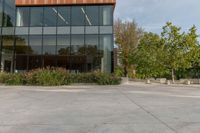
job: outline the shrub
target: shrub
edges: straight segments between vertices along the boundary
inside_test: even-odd
[[[100,85],[116,85],[120,84],[121,80],[121,78],[117,77],[114,75],[103,73],[97,73],[95,77],[96,79],[96,83]]]
[[[46,69],[37,69],[32,71],[25,74],[26,76],[28,86],[29,85],[34,85],[51,86],[66,85],[70,84],[70,82],[67,77],[68,77],[68,75],[66,71],[67,70],[61,69],[48,68]]]
[[[25,73],[17,74],[18,73],[14,74],[2,73],[0,75],[0,83],[4,83],[8,85],[32,85],[49,86],[53,86],[68,85],[72,83],[95,83],[99,85],[115,85],[120,84],[121,79],[114,75],[110,74],[103,73],[99,72],[83,73],[75,74],[67,72],[65,69],[57,68],[47,68],[45,69],[38,69],[30,71]]]
[[[10,75],[9,73],[3,73],[5,72],[1,73],[0,74],[0,83],[5,83],[8,79],[9,81]]]
[[[24,76],[25,75],[16,73],[14,74],[8,74],[8,78],[7,76],[8,79],[4,82],[8,85],[22,85],[26,84],[26,81]]]

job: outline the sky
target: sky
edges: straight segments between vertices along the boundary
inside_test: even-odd
[[[141,27],[146,31],[154,32],[156,33],[160,33],[162,29],[162,25],[163,26],[169,21],[178,26],[182,27],[182,31],[186,31],[194,25],[196,25],[198,29],[198,33],[200,34],[200,0],[116,0],[117,2],[115,10],[115,19],[119,18],[123,20],[129,20],[127,21],[135,20],[137,24]]]

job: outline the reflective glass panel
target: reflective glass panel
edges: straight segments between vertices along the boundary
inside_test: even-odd
[[[100,6],[100,25],[112,25],[113,23],[113,6]]]
[[[77,26],[75,25],[80,26],[81,26],[85,25],[84,21],[85,21],[86,12],[84,7],[82,6],[74,6],[70,9],[72,9],[72,14],[71,12],[72,16],[71,14],[72,20],[72,25]]]
[[[29,44],[30,50],[28,52],[30,53],[28,54],[41,55],[42,47],[42,36],[38,35],[39,36],[34,35],[30,35],[32,36],[29,36]]]
[[[99,25],[99,16],[98,18],[99,14],[99,6],[86,6],[86,10],[85,19],[86,25],[91,26]]]
[[[28,27],[29,25],[29,17],[30,13],[29,12],[29,8],[27,7],[20,7],[18,8],[17,9],[17,16],[16,20],[17,18],[16,22],[16,26],[21,26]]]
[[[30,26],[43,26],[43,7],[32,7],[30,8],[31,12],[30,10],[31,13],[30,24]]]
[[[61,26],[65,26],[70,25],[70,7],[58,7],[57,11],[58,13],[58,24],[56,25]]]
[[[113,36],[111,35],[100,35],[100,48],[103,52],[102,55],[102,60],[101,62],[102,66],[101,70],[105,72],[109,72],[110,74],[111,70],[112,64],[112,59],[113,43]]]
[[[2,26],[3,18],[3,0],[0,0],[0,28]]]
[[[55,55],[56,49],[56,36],[54,35],[46,35],[44,36],[43,37],[43,55]]]
[[[4,3],[4,19],[3,26],[6,27],[11,27],[15,26],[15,6],[16,8],[15,4],[15,0],[5,0]]]
[[[74,55],[81,55],[85,54],[84,38],[84,35],[72,35],[71,40],[71,54]]]
[[[15,53],[18,54],[27,54],[29,50],[30,52],[31,49],[28,45],[28,36],[16,36],[16,44]]]
[[[13,61],[14,43],[14,37],[12,36],[3,36],[2,40],[2,44],[1,59],[1,66],[3,71],[8,72],[12,72],[13,70],[13,63],[14,65]]]
[[[70,55],[70,36],[68,35],[69,36],[63,35],[58,35],[57,38],[57,54],[60,55]]]
[[[44,26],[48,27],[51,26],[56,26],[57,16],[57,7],[44,7]]]
[[[23,55],[17,54],[15,58],[16,59],[15,64],[15,72],[23,72],[27,70],[27,65],[28,61],[27,63],[28,59],[28,56],[27,55]]]
[[[68,35],[58,35],[57,38],[57,58],[58,56],[57,61],[57,66],[60,67],[64,68],[68,70],[69,70],[70,66],[70,36]]]
[[[86,35],[85,37],[85,41],[86,47],[85,45],[86,49],[86,54],[89,55],[94,56],[99,52],[97,51],[98,45],[98,35]]]

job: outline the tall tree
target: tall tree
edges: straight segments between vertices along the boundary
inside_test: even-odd
[[[196,28],[194,25],[189,31],[189,33],[181,32],[181,28],[174,25],[170,22],[167,22],[166,26],[163,27],[163,31],[161,34],[162,41],[164,45],[165,51],[164,49],[163,53],[165,56],[165,67],[171,70],[172,81],[174,82],[175,78],[175,71],[177,71],[179,69],[186,69],[190,68],[192,64],[192,60],[195,60],[196,56],[198,53],[196,50],[198,34],[197,36],[196,32]]]
[[[124,70],[124,76],[127,76],[128,72],[128,70],[131,66],[130,60],[132,55],[136,51],[138,44],[143,32],[141,28],[140,29],[134,21],[131,22],[127,21],[123,22],[122,20],[118,19],[115,23],[114,29],[115,31],[115,39],[116,43],[118,46],[119,52],[119,56],[121,63],[122,66]]]
[[[163,76],[164,75],[168,72],[164,65],[164,64],[163,60],[166,58],[163,55],[164,49],[161,40],[160,36],[154,33],[145,33],[141,40],[140,41],[137,52],[136,53],[133,59],[136,60],[136,71],[138,76],[142,78],[159,77]]]

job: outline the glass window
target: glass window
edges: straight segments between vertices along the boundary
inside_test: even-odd
[[[6,27],[11,27],[15,26],[15,0],[5,0],[4,3],[5,1],[4,8],[4,19],[3,26]]]
[[[59,67],[66,68],[68,71],[70,67],[70,37],[69,35],[65,36],[67,35],[58,35],[57,38],[57,57],[58,55],[57,62],[57,66]]]
[[[28,70],[36,69],[42,67],[42,56],[40,55],[29,55],[28,60]]]
[[[3,36],[2,47],[2,52],[6,53],[7,54],[12,54],[13,53],[14,45],[14,37],[12,36]]]
[[[85,54],[84,39],[84,35],[72,35],[71,40],[71,54],[74,55],[81,55]]]
[[[70,8],[68,7],[58,7],[57,14],[58,12],[58,26],[66,26],[70,25]]]
[[[56,23],[57,19],[57,7],[44,7],[44,26],[48,27],[52,26],[56,26],[56,25],[57,21]]]
[[[15,58],[16,58],[15,65],[15,72],[23,72],[27,70],[27,65],[28,61],[27,63],[28,56],[26,55],[19,55],[17,54]]]
[[[43,36],[43,55],[55,55],[56,49],[56,36],[54,35],[45,35],[47,36]]]
[[[83,6],[73,6],[72,9],[72,25],[76,26],[79,25],[77,26],[82,26],[86,24],[84,22],[86,14],[85,9]]]
[[[60,55],[70,55],[70,36],[62,35],[58,35],[57,38],[57,54]]]
[[[98,35],[86,35],[85,37],[85,41],[86,47],[85,45],[86,49],[86,55],[90,55],[94,56],[99,52],[97,51],[98,45]]]
[[[32,49],[30,47],[29,49],[28,42],[28,36],[16,36],[16,44],[15,53],[18,54],[28,54],[26,53]]]
[[[43,26],[43,7],[31,7],[30,9],[32,10],[30,11],[31,13],[30,26]]]
[[[3,71],[8,72],[12,72],[13,70],[13,57],[14,41],[14,37],[12,36],[3,36],[2,41],[1,61],[1,66]]]
[[[86,11],[85,16],[86,20],[85,18],[86,25],[92,26],[99,25],[99,16],[98,18],[99,14],[99,6],[86,6]]]
[[[98,37],[99,39],[98,35],[86,35],[85,38],[86,50],[86,54],[87,58],[86,62],[87,66],[86,64],[86,70],[89,71],[100,70],[101,66],[101,58],[98,57],[98,41],[99,43],[98,39],[99,41]]]
[[[3,0],[0,0],[0,26],[2,26],[3,20]]]
[[[29,8],[27,7],[19,7],[21,8],[17,8],[17,19],[16,26],[21,26],[28,27],[29,25],[29,16],[30,12],[29,14]]]
[[[42,36],[31,35],[30,37],[29,35],[29,47],[30,47],[28,52],[30,53],[28,54],[41,55],[42,47]]]
[[[100,49],[103,51],[102,56],[102,63],[101,61],[102,66],[101,70],[104,72],[108,72],[111,73],[112,63],[112,59],[113,43],[113,36],[111,35],[101,35],[100,38]]]
[[[113,6],[100,6],[100,25],[113,25]]]

